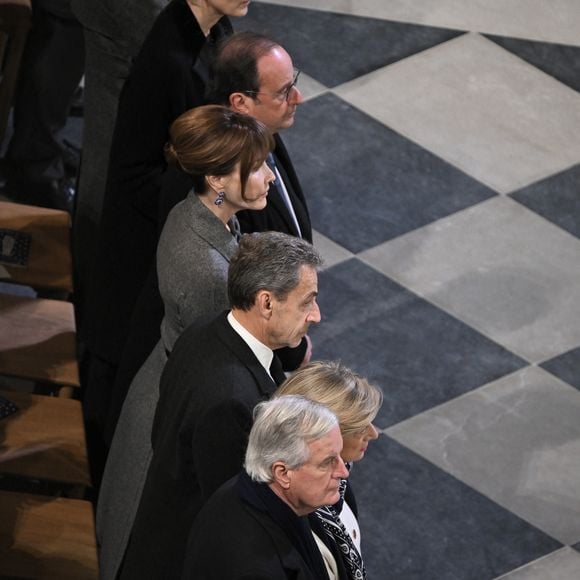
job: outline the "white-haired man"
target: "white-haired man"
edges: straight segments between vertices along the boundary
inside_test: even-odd
[[[323,505],[332,504],[338,500],[340,480],[349,476],[341,456],[342,440],[337,419],[327,407],[298,396],[284,396],[256,406],[254,424],[250,433],[243,472],[223,485],[214,495],[197,517],[190,534],[183,577],[191,580],[278,579],[294,578],[321,580],[338,577],[331,553],[310,529],[306,515]]]

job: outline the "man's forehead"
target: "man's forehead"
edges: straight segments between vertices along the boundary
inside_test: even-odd
[[[260,86],[274,83],[276,85],[287,81],[286,77],[290,76],[289,81],[292,81],[294,70],[292,60],[286,51],[281,46],[276,46],[258,60],[257,64],[257,68]]]

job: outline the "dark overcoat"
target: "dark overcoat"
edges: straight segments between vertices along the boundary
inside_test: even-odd
[[[225,16],[213,27],[207,40],[185,0],[173,0],[159,15],[144,43],[121,93],[111,151],[108,177],[97,241],[96,258],[92,270],[87,304],[82,315],[81,333],[91,352],[110,362],[118,362],[128,330],[133,307],[153,262],[159,234],[158,207],[162,178],[166,165],[163,149],[168,139],[170,124],[186,110],[204,104],[207,76],[197,57],[206,43],[213,47],[232,30],[229,20]],[[189,189],[183,191],[183,198]]]
[[[152,435],[153,456],[123,567],[121,578],[180,578],[188,532],[195,517],[204,503],[217,488],[241,470],[254,407],[257,403],[270,397],[276,385],[248,346],[227,322],[226,312],[209,322],[201,321],[190,326],[179,338],[165,367],[161,381],[159,402],[155,416]]]

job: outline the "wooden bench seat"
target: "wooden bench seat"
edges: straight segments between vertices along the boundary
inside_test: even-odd
[[[14,391],[0,391],[0,394],[14,402],[20,410],[0,421],[0,473],[19,477],[49,481],[85,488],[91,485],[82,412],[80,402],[75,400],[43,396]]]
[[[29,286],[38,289],[57,289],[71,292],[73,288],[72,271],[72,259],[70,249],[70,215],[63,211],[6,202],[0,202],[0,230],[10,230],[23,233],[31,237],[27,255],[28,259],[25,266],[10,265],[11,249],[15,255],[15,244],[7,243],[4,248],[0,248],[0,280]]]
[[[79,373],[76,355],[74,311],[71,303],[56,300],[40,299],[0,294],[0,321],[2,328],[0,335],[0,374],[73,387],[79,387]]]
[[[0,572],[2,577],[53,580],[98,580],[98,566],[93,513],[91,502],[1,491],[0,496]]]

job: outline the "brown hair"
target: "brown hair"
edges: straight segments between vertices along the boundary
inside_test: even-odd
[[[207,190],[206,176],[226,176],[234,171],[236,164],[240,163],[240,177],[243,197],[249,174],[262,164],[275,145],[270,132],[262,123],[251,117],[217,105],[207,105],[189,110],[176,119],[171,126],[169,142],[165,145],[165,156],[168,163],[191,175],[195,192],[201,194]]]
[[[338,418],[342,435],[349,435],[366,427],[374,420],[382,404],[383,396],[381,390],[370,383],[364,378],[337,362],[316,361],[308,364],[298,370],[275,391],[274,396],[291,395],[300,395],[327,406]]]

